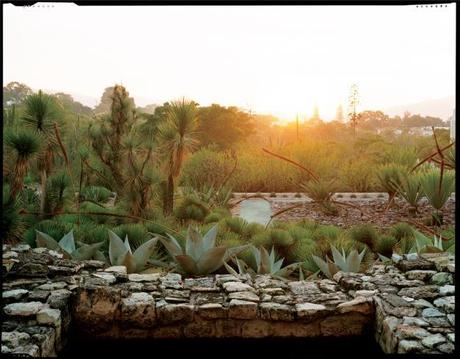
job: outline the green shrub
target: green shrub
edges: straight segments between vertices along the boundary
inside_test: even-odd
[[[207,204],[202,201],[194,196],[190,196],[185,198],[183,202],[175,209],[175,215],[177,219],[184,220],[195,220],[201,222],[203,222],[205,218],[210,212]]]
[[[408,253],[415,245],[415,236],[414,229],[408,224],[403,222],[399,222],[392,227],[390,231],[390,235],[396,238],[398,242],[394,247],[394,252],[401,254]]]
[[[404,177],[407,173],[407,169],[404,166],[392,163],[391,164],[387,164],[379,166],[377,170],[377,177],[381,186],[383,190],[387,192],[391,199],[398,191],[398,186],[401,186],[401,183]]]
[[[54,240],[59,241],[68,231],[69,227],[64,223],[57,222],[56,220],[44,220],[39,222],[34,226],[30,228],[24,233],[23,237],[24,241],[32,247],[36,247],[36,234],[35,230],[45,233],[52,237]]]
[[[420,181],[422,189],[430,204],[436,211],[440,211],[444,206],[451,194],[455,188],[455,175],[454,171],[445,171],[441,180],[440,170],[431,170],[421,176]]]
[[[257,234],[265,231],[265,227],[262,225],[258,223],[248,223],[245,227],[243,233],[245,238],[249,240],[254,236]]]
[[[124,240],[127,235],[131,245],[133,249],[137,248],[147,241],[151,239],[153,235],[149,235],[147,229],[144,225],[137,223],[132,224],[124,224],[113,228],[113,231],[116,235]]]
[[[228,217],[223,220],[224,227],[223,229],[227,228],[231,231],[240,235],[244,235],[246,227],[248,224],[243,218],[239,217]]]
[[[414,238],[414,232],[412,227],[407,223],[403,222],[399,222],[391,227],[390,231],[390,235],[395,238],[399,241],[405,237],[410,238]]]
[[[107,201],[112,194],[112,191],[104,187],[100,186],[88,186],[83,189],[81,194],[85,200],[91,200],[97,202],[107,202]]]
[[[336,240],[341,232],[341,228],[331,225],[320,225],[312,234],[313,240],[315,241],[324,240],[328,241],[332,241]]]
[[[296,240],[294,245],[290,249],[287,253],[288,253],[286,259],[290,262],[306,261],[311,255],[316,253],[316,243],[309,237],[303,237],[297,240]]]
[[[365,192],[370,191],[374,184],[375,180],[374,178],[375,174],[372,166],[370,165],[371,161],[370,159],[360,159],[358,160],[352,160],[346,165],[342,168],[342,177],[347,189],[352,192]]]
[[[224,218],[232,216],[229,210],[225,208],[216,208],[205,217],[204,222],[205,223],[213,223],[218,222]]]
[[[355,241],[363,243],[367,245],[374,253],[378,245],[379,239],[379,235],[374,226],[367,224],[355,226],[350,229],[350,237]]]
[[[280,229],[273,229],[271,230],[270,231],[270,237],[273,244],[277,247],[286,247],[291,245],[294,244],[294,240],[288,231]]]
[[[387,235],[384,235],[380,237],[378,244],[376,248],[376,252],[386,257],[391,257],[391,256],[393,252],[393,248],[398,242],[398,241],[395,237]]]

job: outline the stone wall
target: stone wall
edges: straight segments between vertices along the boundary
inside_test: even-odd
[[[183,278],[178,274],[127,274],[125,267],[105,267],[104,263],[96,261],[77,262],[63,259],[58,253],[44,249],[32,249],[23,245],[12,248],[4,246],[3,260],[10,271],[3,270],[3,309],[2,352],[28,353],[34,356],[54,356],[64,347],[70,324],[80,335],[103,339],[209,337],[329,337],[359,335],[368,330],[375,331],[376,340],[385,352],[448,353],[453,351],[455,318],[454,275],[455,270],[454,257],[443,255],[404,256],[393,265],[375,265],[365,273],[336,273],[334,280],[298,281],[285,281],[265,276],[244,276],[238,278],[228,274],[194,278]]]

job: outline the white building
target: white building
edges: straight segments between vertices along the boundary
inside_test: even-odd
[[[455,110],[454,108],[450,124],[450,136],[452,140],[455,140],[456,121],[455,114]]]

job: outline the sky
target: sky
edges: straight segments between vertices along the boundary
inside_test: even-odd
[[[311,116],[316,105],[322,118],[333,119],[340,103],[346,113],[351,84],[357,84],[360,98],[358,110],[377,109],[455,95],[455,4],[434,8],[417,8],[413,6],[126,6],[115,7],[41,3],[32,7],[16,7],[10,4],[3,5],[3,58],[4,84],[13,81],[23,82],[35,89],[49,89],[80,95],[86,105],[95,106],[104,89],[117,83],[124,85],[140,106],[186,97],[205,105],[216,103],[226,106],[234,105],[258,113],[269,113],[285,119]]]

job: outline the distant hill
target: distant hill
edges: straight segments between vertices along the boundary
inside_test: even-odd
[[[417,103],[404,105],[395,106],[385,109],[384,112],[391,116],[400,115],[398,116],[403,116],[406,111],[410,112],[412,114],[419,114],[423,116],[429,116],[438,117],[444,120],[448,120],[451,115],[452,117],[453,110],[455,107],[455,100],[454,96],[450,96],[442,98],[422,101]]]

